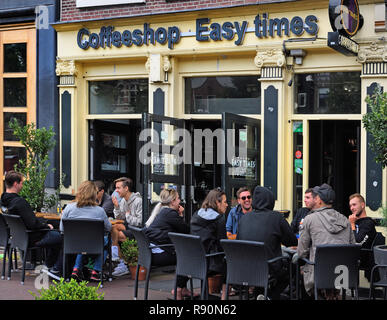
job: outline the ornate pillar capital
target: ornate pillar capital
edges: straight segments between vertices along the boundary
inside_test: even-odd
[[[56,75],[59,76],[77,76],[78,71],[74,60],[67,60],[57,59],[56,64]]]
[[[260,69],[264,67],[282,67],[285,65],[286,59],[282,49],[278,48],[264,48],[256,50],[258,51],[254,59],[254,62],[258,69]]]
[[[387,47],[385,43],[379,43],[375,41],[374,42],[366,44],[362,44],[360,45],[360,49],[358,53],[358,58],[357,58],[360,63],[371,62],[387,62]]]

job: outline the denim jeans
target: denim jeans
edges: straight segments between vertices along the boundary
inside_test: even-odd
[[[47,255],[45,263],[47,267],[51,267],[54,265],[57,270],[62,270],[62,255],[63,237],[61,233],[57,230],[51,230],[46,232],[46,233],[41,240],[35,243],[35,245],[47,249]]]
[[[93,255],[94,259],[94,265],[93,269],[96,271],[100,272],[102,271],[101,256],[99,255]],[[73,268],[82,269],[83,267],[83,256],[82,254],[78,254],[76,258],[75,264]],[[108,253],[107,249],[104,249],[103,258],[103,262],[105,261]],[[108,242],[108,236],[104,236],[104,248],[107,246]]]

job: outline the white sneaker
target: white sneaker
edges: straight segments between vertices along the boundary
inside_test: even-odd
[[[118,254],[118,248],[117,246],[113,246],[111,247],[112,251],[112,261],[120,261],[120,258]]]
[[[129,272],[129,271],[126,265],[118,265],[114,270],[112,273],[113,276],[122,276],[130,273]]]
[[[263,294],[259,294],[257,297],[257,300],[265,300],[265,298]]]

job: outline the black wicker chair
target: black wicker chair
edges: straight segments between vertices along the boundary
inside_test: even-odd
[[[176,276],[174,290],[174,298],[176,301],[177,291],[177,275],[186,276],[190,279],[191,295],[191,299],[193,299],[193,283],[192,279],[197,279],[201,280],[201,300],[208,299],[208,258],[217,255],[224,255],[224,252],[219,252],[208,254],[206,253],[201,240],[199,236],[169,232],[168,234],[175,247],[177,264],[176,265]]]
[[[342,273],[345,277],[344,268],[347,273],[342,289],[350,289],[355,291],[355,297],[358,301],[359,268],[360,258],[360,252],[361,246],[356,244],[327,244],[323,245],[318,245],[316,248],[315,261],[313,262],[304,258],[298,259],[306,263],[314,266],[314,292],[315,300],[318,300],[318,289],[334,289],[340,287],[340,283],[337,283],[338,278]],[[345,292],[343,292],[343,297],[345,300]]]
[[[374,292],[374,287],[383,287],[384,291],[384,300],[387,296],[387,245],[382,245],[373,247],[374,253],[374,259],[376,264],[373,268],[371,272],[370,291],[369,295],[369,299],[375,299]],[[375,281],[375,274],[377,270],[379,273],[379,281]]]
[[[145,284],[144,300],[148,300],[148,292],[150,275],[152,267],[157,267],[152,262],[152,254],[151,247],[149,241],[143,232],[143,229],[138,228],[133,226],[128,226],[128,230],[130,230],[136,239],[139,251],[138,257],[138,261],[135,278],[134,293],[134,300],[138,299],[137,298],[138,292],[138,278],[140,267],[141,265],[147,270]],[[153,247],[173,247],[173,244],[165,244],[163,245],[156,245]]]
[[[28,230],[25,225],[21,217],[16,215],[4,214],[3,215],[10,230],[11,241],[10,250],[18,248],[22,253],[22,267],[21,284],[24,284],[26,263],[28,250],[41,249],[41,247],[33,246],[30,242],[29,235],[36,232],[48,231],[51,229]],[[11,278],[11,271],[12,259],[9,259],[8,268],[8,272],[7,279],[10,280]]]
[[[226,257],[227,267],[226,287],[227,287],[226,299],[228,299],[228,287],[230,284],[248,286],[260,287],[264,288],[264,298],[267,299],[267,293],[269,282],[269,265],[274,262],[288,258],[281,256],[268,260],[265,246],[263,242],[240,240],[227,240],[225,239],[220,241]]]
[[[105,233],[104,228],[104,221],[95,219],[62,219],[64,236],[63,241],[63,277],[66,278],[66,258],[68,254],[77,254],[100,255],[101,261],[101,266],[103,266],[104,240]],[[109,273],[109,281],[112,281],[111,266],[112,265],[111,258],[111,246],[110,233],[108,233],[109,239],[107,247],[109,251],[108,253]],[[103,285],[103,267],[101,273],[101,288]]]

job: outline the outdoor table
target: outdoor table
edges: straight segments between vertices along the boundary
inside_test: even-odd
[[[39,218],[43,218],[49,220],[59,220],[61,219],[61,215],[60,214],[52,213],[46,213],[38,212],[34,215]]]
[[[292,300],[293,292],[293,274],[292,269],[293,271],[292,261],[293,255],[297,253],[297,247],[286,247],[282,246],[281,248],[283,252],[284,252],[290,255],[291,259],[290,258],[289,271],[290,278],[289,281],[289,290],[290,300]],[[298,273],[299,271],[296,267],[296,299],[298,299],[298,283],[299,279],[298,278]]]

